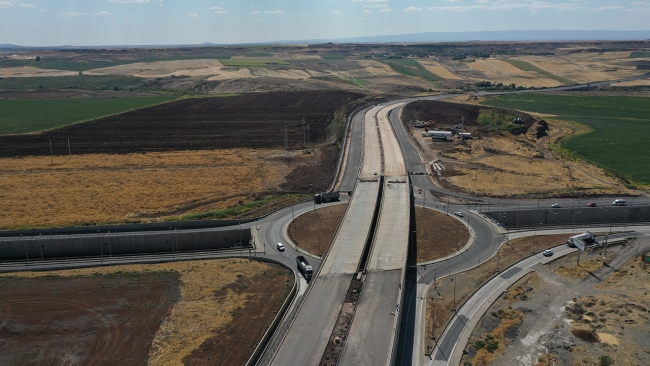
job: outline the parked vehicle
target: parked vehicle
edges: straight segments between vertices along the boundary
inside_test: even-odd
[[[543,255],[549,257],[553,255],[553,254],[552,250],[544,250],[543,253]]]
[[[551,205],[551,208],[561,208],[561,205],[557,203],[555,203]]]
[[[281,243],[277,243],[277,247],[278,251],[285,251],[285,246]]]
[[[586,243],[587,244],[594,243],[595,241],[595,235],[591,232],[587,231],[585,233],[573,236],[569,238],[567,242],[569,247],[574,247],[576,246],[574,240],[576,239],[580,239]]]
[[[587,206],[588,207],[597,207],[597,204],[594,202],[590,202],[592,203],[588,203]]]
[[[626,200],[622,199],[617,199],[612,202],[613,207],[614,206],[626,206]]]
[[[303,275],[308,282],[311,278],[313,274],[313,269],[312,267],[304,257],[305,256],[297,256],[296,259],[297,267],[299,270]]]
[[[316,194],[314,197],[314,201],[316,204],[320,204],[324,202],[337,201],[340,199],[340,193],[338,192],[331,192],[333,193],[328,193]]]

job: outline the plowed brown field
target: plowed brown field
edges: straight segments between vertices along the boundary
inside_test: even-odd
[[[0,136],[0,157],[17,157],[29,155],[50,155],[50,140],[54,155],[68,155],[68,138],[72,154],[154,152],[181,150],[198,150],[232,148],[271,148],[284,146],[285,127],[287,127],[289,147],[303,146],[307,136],[312,143],[325,140],[327,132],[326,128],[333,121],[335,112],[363,97],[361,94],[345,92],[311,92],[289,93],[258,93],[225,98],[193,98],[135,111],[38,134]],[[309,125],[308,137],[303,131],[302,119]]]
[[[240,259],[222,259],[146,265],[130,265],[49,272],[29,272],[0,275],[0,365],[243,365],[250,356],[293,286],[294,275],[286,269],[272,264]]]

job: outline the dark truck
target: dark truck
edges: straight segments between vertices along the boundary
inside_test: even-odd
[[[297,266],[299,270],[303,275],[308,282],[311,278],[313,274],[313,269],[312,267],[303,256],[297,256],[296,259]]]
[[[337,201],[340,199],[340,193],[338,192],[334,192],[330,193],[320,193],[315,195],[314,197],[314,201],[316,204],[320,204],[324,202]]]

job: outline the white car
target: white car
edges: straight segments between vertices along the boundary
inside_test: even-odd
[[[281,243],[277,243],[277,247],[278,251],[283,251],[285,250],[285,246]]]
[[[461,212],[454,212],[455,215],[459,217],[464,217],[463,213]]]
[[[555,203],[551,205],[551,208],[561,208],[561,205],[557,203]]]
[[[553,254],[552,250],[544,250],[543,253],[543,255],[548,257],[553,255]]]

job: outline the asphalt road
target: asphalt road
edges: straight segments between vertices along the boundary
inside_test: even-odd
[[[489,306],[501,293],[505,289],[511,285],[530,268],[539,263],[549,259],[541,254],[537,253],[504,270],[474,293],[460,308],[439,339],[437,345],[434,350],[432,359],[421,357],[421,361],[412,364],[433,365],[441,365],[456,364],[460,361],[460,357],[470,335],[475,326]],[[574,252],[576,248],[571,248],[563,244],[552,248],[555,258]],[[629,233],[611,236],[610,238],[650,234],[650,226],[636,228],[635,233]],[[553,230],[544,234],[553,234],[570,233],[570,228],[560,230]],[[513,237],[531,236],[535,232],[528,232],[515,234]],[[420,349],[418,354],[423,354],[424,350]],[[583,231],[587,228],[581,228],[579,232]],[[603,237],[598,239],[602,241]]]

